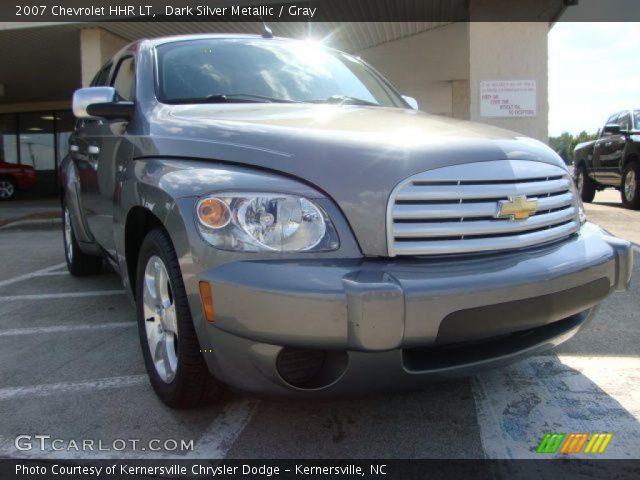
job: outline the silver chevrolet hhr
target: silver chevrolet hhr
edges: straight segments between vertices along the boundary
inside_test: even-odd
[[[611,291],[628,287],[632,261],[631,246],[587,222],[569,173],[560,158],[544,144],[502,129],[424,114],[370,66],[349,55],[306,42],[247,35],[200,35],[137,41],[122,50],[98,72],[90,87],[76,91],[72,106],[78,122],[61,169],[64,217],[64,244],[69,271],[76,276],[98,273],[105,258],[121,276],[136,305],[140,339],[147,371],[158,397],[172,407],[190,407],[219,396],[224,385],[261,393],[314,397],[415,387],[433,379],[500,365],[567,340],[593,316],[594,309]]]

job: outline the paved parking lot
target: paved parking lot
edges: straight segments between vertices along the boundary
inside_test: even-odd
[[[0,230],[0,407],[0,456],[67,458],[152,458],[191,457],[222,458],[535,458],[535,449],[544,432],[611,432],[614,436],[603,458],[640,458],[640,316],[638,309],[640,267],[636,266],[631,291],[611,295],[587,329],[554,352],[474,377],[435,383],[422,391],[338,401],[274,401],[231,393],[217,405],[186,412],[169,410],[157,400],[145,376],[135,324],[134,310],[114,273],[79,280],[68,275],[64,266],[61,235],[57,230]],[[619,235],[640,242],[640,213],[621,210],[614,193],[604,192],[588,208],[589,217]],[[35,435],[49,435],[63,451],[55,451],[47,439],[46,450],[16,450],[15,437],[28,434],[35,447],[38,443]],[[95,452],[77,452],[72,444],[93,439]],[[135,452],[130,441],[139,440]],[[180,450],[180,441],[186,442],[186,450]]]

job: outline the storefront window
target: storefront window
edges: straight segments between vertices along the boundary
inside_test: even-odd
[[[30,196],[53,197],[59,194],[57,172],[58,167],[63,158],[68,154],[68,140],[74,128],[76,120],[70,110],[61,110],[57,111],[47,111],[0,114],[0,162],[27,165],[33,166],[37,172],[37,185],[28,192]]]
[[[41,171],[45,170],[55,170],[56,166],[54,135],[55,129],[56,114],[50,113],[34,112],[36,113],[24,113],[18,115],[18,122],[20,134],[19,138],[20,142],[20,163],[24,165],[31,165],[37,170]]]
[[[32,166],[39,171],[55,171],[58,164],[68,152],[68,140],[75,126],[75,118],[71,111],[64,110],[62,111],[0,114],[0,161],[11,163],[18,163]],[[19,135],[16,134],[19,128]]]
[[[14,114],[4,114],[0,116],[0,161],[10,163],[18,163],[18,156],[16,132],[17,132],[16,115]]]
[[[57,119],[55,124],[57,141],[58,157],[57,159],[59,163],[68,153],[68,140],[75,126],[76,119],[71,111],[59,111],[55,113]]]

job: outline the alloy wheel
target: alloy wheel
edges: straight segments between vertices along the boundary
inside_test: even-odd
[[[11,198],[15,192],[15,189],[12,183],[6,180],[1,180],[0,183],[0,198],[5,199]]]
[[[178,365],[178,337],[177,318],[173,294],[169,277],[165,264],[159,256],[153,255],[147,262],[144,275],[143,296],[143,307],[145,322],[146,336],[152,361],[159,376],[166,383],[170,383],[175,377]]]
[[[626,200],[629,202],[633,201],[636,193],[636,175],[634,170],[630,169],[627,173],[624,180],[624,192]]]

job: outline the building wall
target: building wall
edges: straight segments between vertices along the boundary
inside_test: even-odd
[[[421,33],[389,42],[356,53],[371,64],[392,82],[402,93],[417,98],[421,110],[431,113],[466,118],[466,109],[460,103],[465,101],[467,88],[463,86],[461,94],[460,82],[465,83],[469,77],[469,48],[467,23],[454,23]]]
[[[425,32],[382,44],[357,53],[389,79],[402,93],[417,98],[422,111],[485,123],[516,131],[543,141],[548,142],[548,55],[547,40],[549,25],[545,22],[475,22],[471,23],[454,23]],[[485,118],[480,116],[480,83],[484,80],[537,80],[537,117],[525,118]]]
[[[469,47],[470,120],[487,123],[519,132],[546,142],[548,141],[548,40],[549,25],[544,22],[518,22],[514,23],[480,22],[473,22],[466,25],[469,30]],[[529,118],[484,118],[480,116],[480,84],[481,80],[537,80],[537,116]]]

